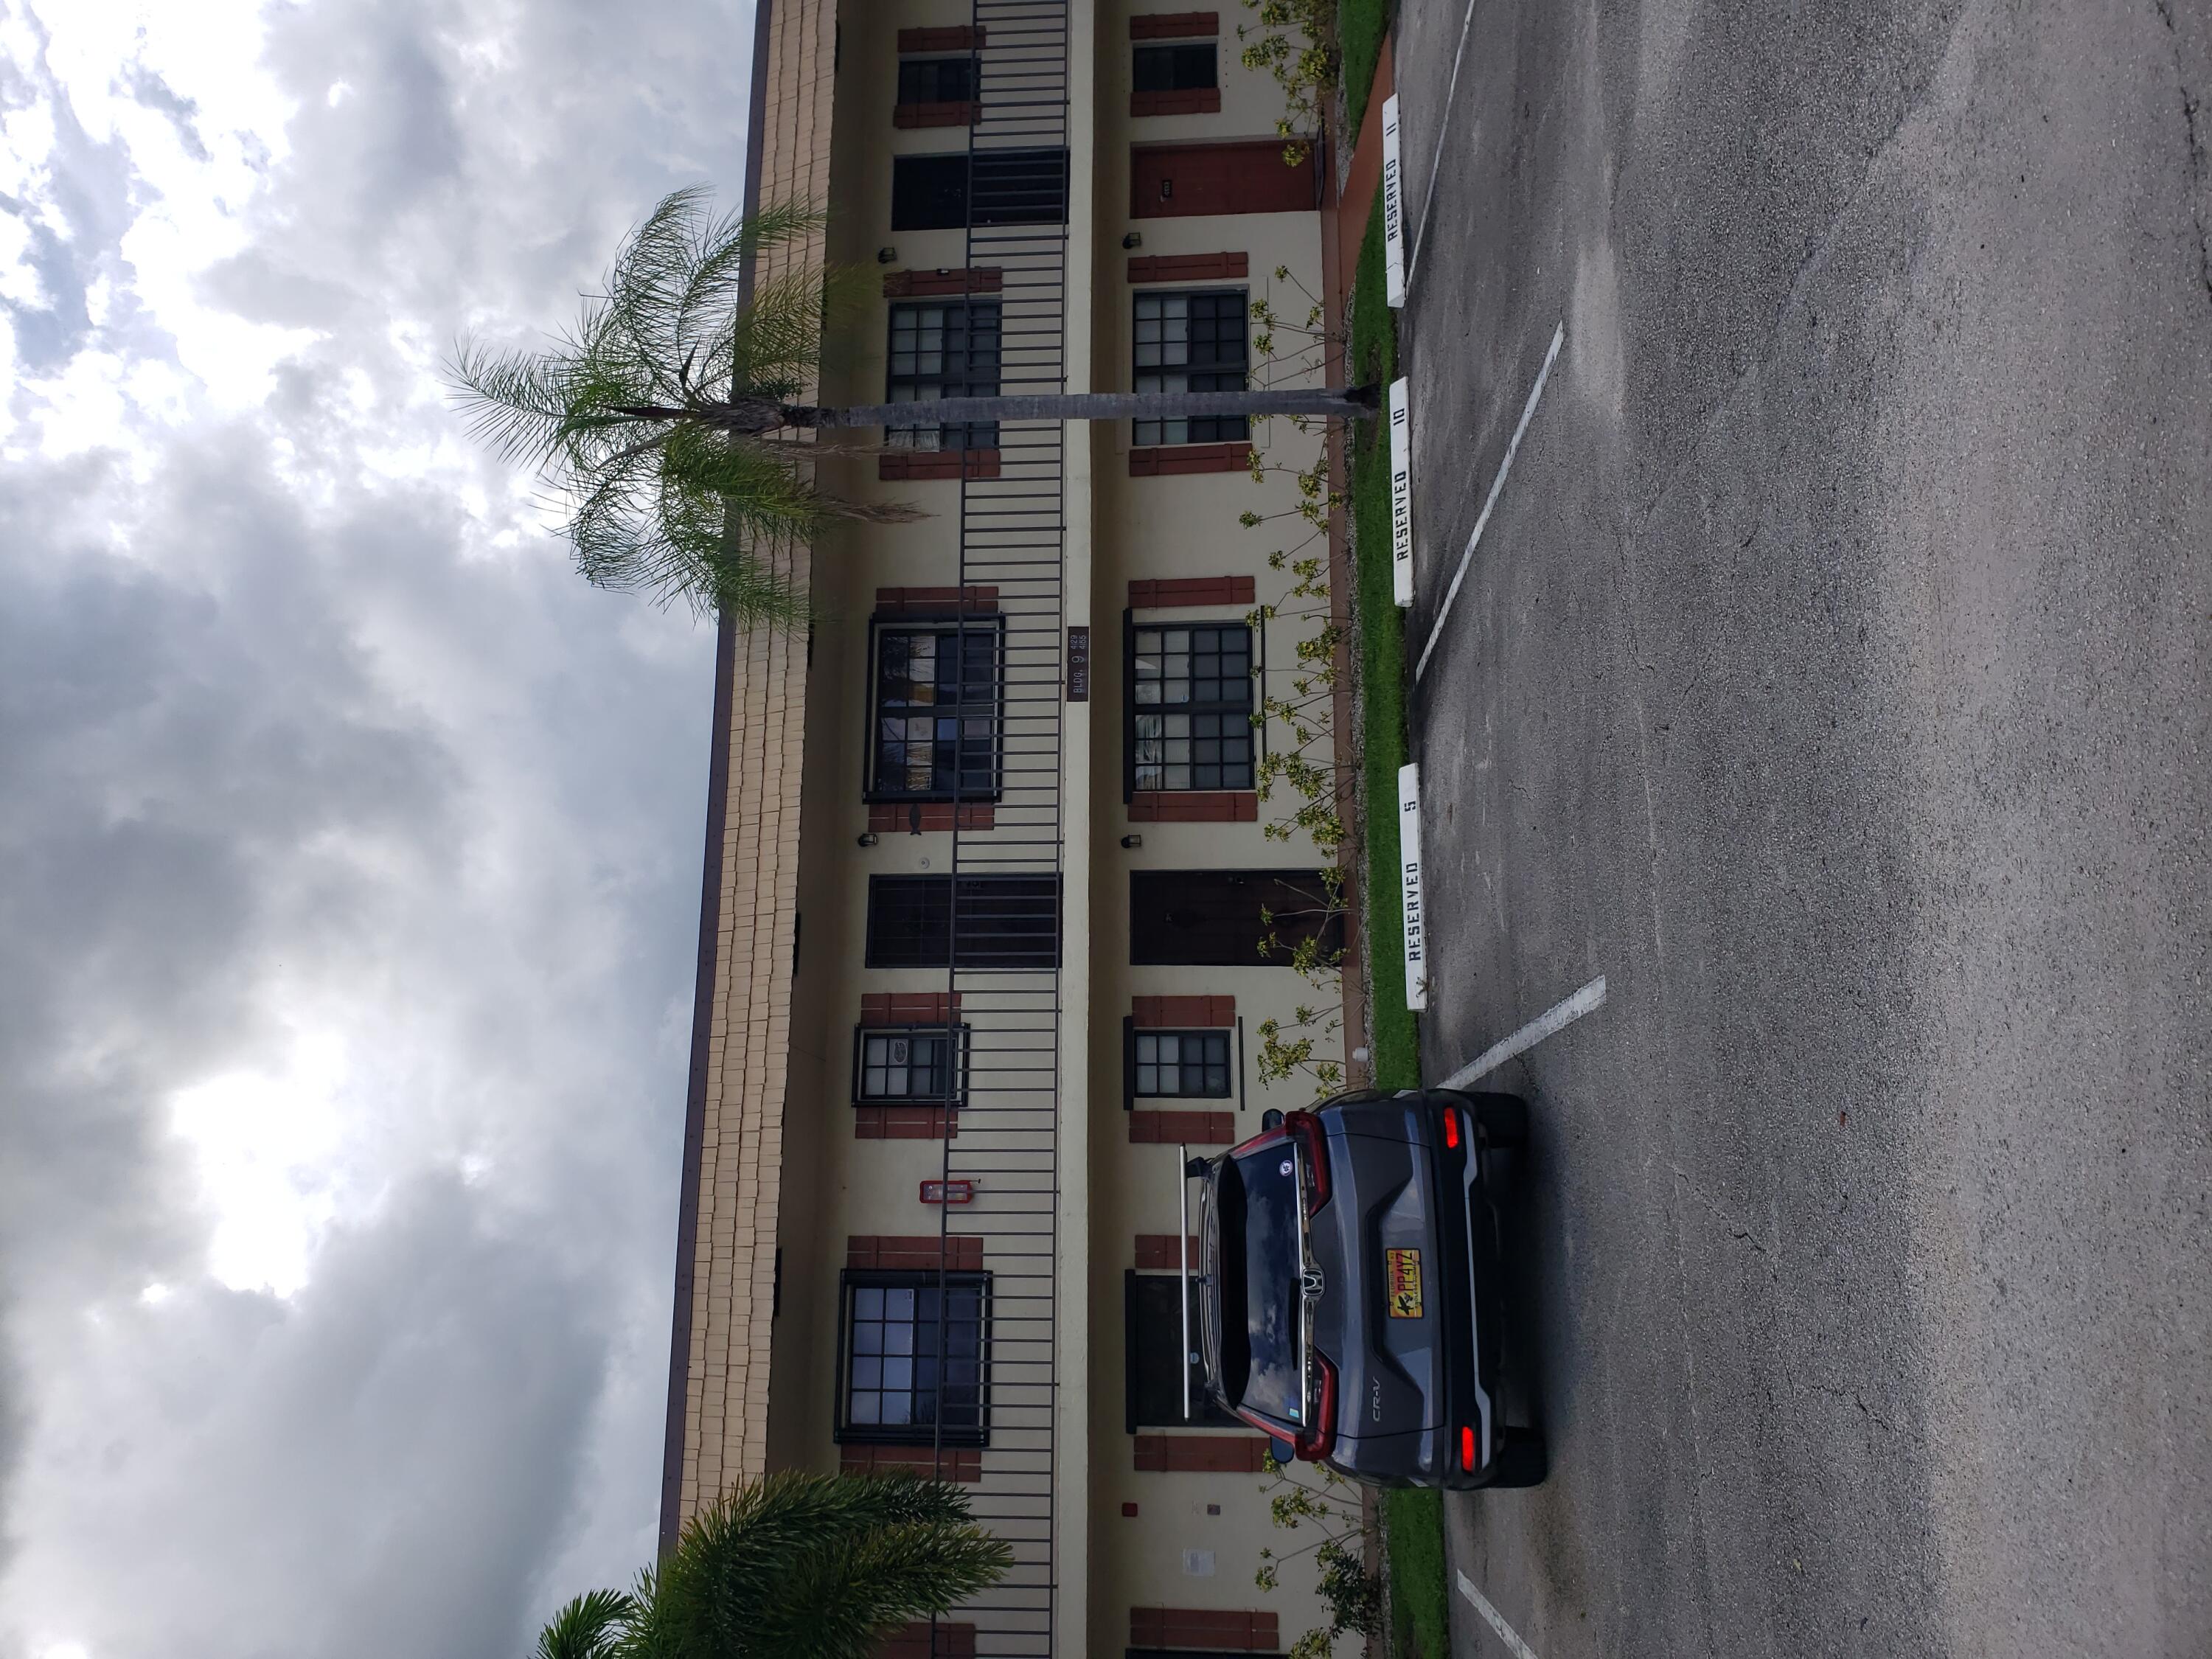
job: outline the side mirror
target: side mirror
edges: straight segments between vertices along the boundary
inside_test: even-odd
[[[1286,1468],[1296,1460],[1296,1448],[1294,1443],[1286,1439],[1270,1437],[1270,1452],[1276,1464]]]
[[[1184,1168],[1184,1179],[1202,1178],[1207,1174],[1210,1165],[1210,1160],[1201,1158],[1191,1158],[1187,1160]]]
[[[1273,1131],[1280,1128],[1285,1121],[1285,1114],[1279,1109],[1270,1109],[1262,1113],[1261,1122],[1263,1131]]]

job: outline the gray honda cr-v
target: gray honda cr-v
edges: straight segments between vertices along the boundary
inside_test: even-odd
[[[1547,1468],[1540,1434],[1498,1421],[1497,1389],[1502,1318],[1499,1226],[1494,1189],[1509,1153],[1526,1140],[1526,1105],[1515,1096],[1433,1091],[1340,1095],[1307,1111],[1266,1114],[1261,1133],[1217,1157],[1188,1161],[1185,1176],[1202,1183],[1196,1269],[1188,1282],[1206,1386],[1220,1405],[1306,1459],[1370,1483],[1459,1487],[1535,1485]]]

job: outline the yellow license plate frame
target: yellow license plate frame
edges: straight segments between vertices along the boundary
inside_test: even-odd
[[[1389,1248],[1386,1253],[1387,1312],[1391,1318],[1422,1318],[1424,1309],[1420,1249],[1414,1248]]]

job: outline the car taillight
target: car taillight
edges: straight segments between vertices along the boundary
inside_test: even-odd
[[[1333,1449],[1336,1413],[1337,1376],[1334,1367],[1316,1352],[1311,1358],[1316,1378],[1316,1400],[1307,1402],[1311,1416],[1305,1428],[1297,1436],[1294,1443],[1297,1457],[1304,1461],[1320,1461]]]
[[[1455,1149],[1461,1146],[1462,1133],[1457,1110],[1448,1107],[1443,1109],[1443,1131],[1445,1144],[1449,1148]]]
[[[1460,1434],[1460,1460],[1464,1471],[1473,1473],[1477,1468],[1477,1449],[1475,1430],[1471,1426],[1462,1426]]]
[[[1285,1115],[1285,1127],[1298,1137],[1310,1181],[1310,1194],[1308,1213],[1312,1215],[1329,1201],[1330,1186],[1325,1137],[1318,1119],[1312,1114],[1298,1110]]]

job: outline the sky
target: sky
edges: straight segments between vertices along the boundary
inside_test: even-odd
[[[550,1609],[582,1589],[625,1582],[653,1550],[711,697],[708,627],[583,585],[525,477],[473,447],[441,389],[440,360],[461,332],[520,338],[567,321],[629,226],[665,190],[704,179],[735,200],[741,176],[750,5],[592,0],[0,0],[0,1659],[308,1659],[521,1653]]]

